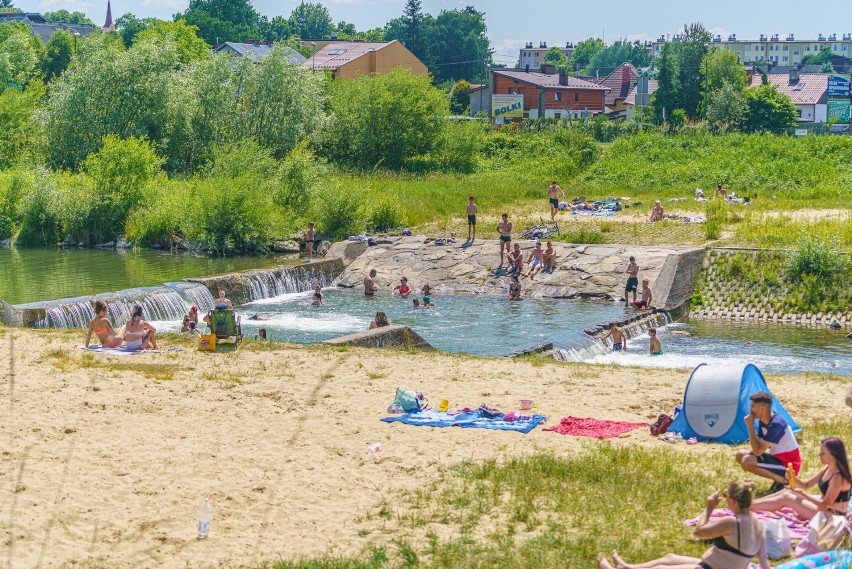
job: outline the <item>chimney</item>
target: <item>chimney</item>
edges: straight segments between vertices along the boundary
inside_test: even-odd
[[[798,65],[794,65],[789,72],[789,84],[794,85],[798,84],[799,80],[799,70]]]
[[[543,74],[550,75],[556,74],[556,68],[554,64],[550,63],[547,63],[542,65],[541,70]]]
[[[630,66],[626,64],[622,66],[622,86],[629,86],[631,82],[632,75]]]
[[[559,82],[558,80],[559,85],[564,86],[568,86],[568,81],[569,75],[567,75],[564,71],[560,70],[559,73]]]

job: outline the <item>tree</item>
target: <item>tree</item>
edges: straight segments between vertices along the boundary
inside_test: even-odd
[[[740,90],[746,89],[748,76],[743,65],[739,63],[737,55],[732,51],[714,48],[705,55],[702,65],[704,76],[705,99],[727,84]]]
[[[828,63],[836,56],[829,45],[822,45],[818,53],[805,55],[800,62],[804,65],[812,64],[816,65]]]
[[[174,22],[157,20],[137,34],[133,42],[155,39],[171,41],[177,49],[181,63],[186,63],[206,57],[210,52],[210,46],[197,35],[198,30],[197,26],[188,26],[184,20],[180,19]]]
[[[762,132],[785,133],[795,126],[797,117],[796,108],[789,96],[778,91],[775,85],[769,84],[750,89],[746,93],[746,101],[748,106],[747,129],[751,132]]]
[[[403,19],[405,23],[405,33],[406,39],[405,44],[408,49],[418,57],[425,52],[425,46],[423,42],[423,23],[424,23],[420,0],[407,0],[403,13]]]
[[[598,52],[606,48],[606,45],[602,39],[598,38],[589,38],[578,43],[569,62],[571,68],[578,72],[584,72],[592,57]]]
[[[44,80],[48,82],[62,74],[70,63],[74,49],[74,36],[67,30],[59,29],[52,34],[46,46],[46,54],[42,64],[42,69],[44,76]]]
[[[188,8],[184,13],[175,15],[174,20],[184,19],[188,25],[195,26],[199,29],[198,35],[209,44],[215,45],[229,41],[241,42],[261,37],[263,21],[249,0],[190,0]]]
[[[651,57],[647,49],[638,42],[631,43],[625,40],[623,41],[616,41],[613,45],[600,50],[594,54],[586,67],[586,73],[589,75],[602,77],[610,74],[617,68],[624,63],[630,63],[635,67],[639,68],[648,66],[651,62]]]
[[[365,170],[380,166],[392,169],[402,169],[408,160],[426,155],[435,148],[442,134],[448,109],[446,95],[431,85],[427,77],[413,75],[409,69],[396,68],[383,75],[363,76],[353,80],[337,80],[332,85],[333,94],[329,101],[333,117],[321,147],[324,153],[337,160]]]
[[[357,35],[357,31],[355,25],[344,21],[339,21],[334,28],[334,32],[339,39],[354,39]]]
[[[553,64],[557,69],[562,70],[566,68],[568,64],[568,60],[560,48],[553,46],[544,57],[544,63]]]
[[[484,81],[486,67],[491,57],[489,48],[490,44],[486,35],[485,14],[469,6],[463,9],[442,10],[430,26],[429,18],[425,19],[429,49],[428,61],[432,62],[431,68],[436,84],[439,84],[464,78],[474,82]]]
[[[42,15],[47,21],[51,22],[73,24],[95,26],[94,22],[87,17],[83,12],[78,11],[70,12],[65,9],[61,9],[54,12],[47,12]]]
[[[123,40],[126,47],[130,47],[136,35],[143,30],[154,23],[161,21],[155,18],[146,18],[140,19],[131,13],[126,13],[115,20],[115,24]]]
[[[461,115],[466,114],[470,104],[470,98],[471,84],[467,81],[463,79],[455,83],[450,94],[450,112],[455,115]]]
[[[20,12],[21,11],[13,7],[12,0],[0,0],[0,9],[2,9],[5,11],[16,11]]]
[[[327,9],[320,3],[301,2],[292,12],[289,19],[290,29],[302,39],[322,39],[331,35],[333,28],[333,22]]]
[[[656,62],[658,88],[652,98],[652,104],[657,121],[662,122],[667,113],[669,117],[678,106],[680,99],[680,85],[678,71],[678,57],[673,43],[664,43]]]
[[[702,63],[707,52],[707,43],[711,38],[710,34],[701,23],[685,24],[681,39],[676,43],[678,52],[680,95],[680,108],[684,109],[689,118],[696,118],[699,112],[703,74]]]
[[[0,25],[0,93],[8,86],[23,87],[38,76],[42,59],[46,50],[44,45],[38,37],[31,34],[29,26],[23,23],[9,22]]]
[[[15,162],[29,154],[37,154],[41,146],[43,134],[42,128],[36,119],[36,114],[39,109],[45,93],[44,86],[36,80],[23,91],[16,89],[7,89],[0,94],[0,170],[11,167]]]
[[[264,38],[270,40],[277,41],[289,38],[293,35],[293,31],[290,26],[290,22],[288,18],[279,15],[274,17],[265,24],[265,31]]]
[[[722,86],[710,92],[706,106],[706,118],[708,125],[713,131],[720,132],[735,130],[741,130],[745,125],[749,109],[744,92],[741,86],[725,82]]]

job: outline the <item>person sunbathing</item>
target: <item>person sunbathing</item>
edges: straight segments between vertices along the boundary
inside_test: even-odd
[[[142,307],[136,304],[131,311],[131,317],[123,328],[126,349],[132,351],[139,351],[147,349],[158,349],[155,337],[156,329],[150,324],[142,319]]]
[[[719,493],[715,492],[707,498],[705,511],[700,518],[693,532],[694,537],[703,540],[712,540],[713,545],[699,558],[670,554],[662,558],[639,564],[630,564],[624,561],[615,550],[611,553],[616,566],[611,565],[602,553],[598,554],[598,569],[708,569],[747,569],[753,557],[758,557],[760,569],[771,569],[768,558],[763,526],[757,518],[749,512],[755,487],[753,483],[744,481],[733,481],[723,494],[727,506],[734,514],[709,522],[710,516],[721,500]]]
[[[791,487],[756,500],[752,503],[752,510],[774,512],[786,507],[793,509],[801,520],[811,520],[820,510],[832,514],[846,516],[849,508],[850,491],[852,483],[847,455],[844,444],[839,438],[828,438],[821,441],[820,450],[820,461],[824,466],[819,472],[809,479],[805,480],[796,479]],[[822,494],[818,497],[807,494],[803,491],[814,486],[815,484]]]
[[[664,211],[662,206],[660,200],[656,200],[649,218],[649,222],[654,222],[662,220],[664,215]]]
[[[107,306],[103,301],[97,300],[94,306],[95,317],[90,321],[86,338],[85,347],[88,348],[90,343],[93,332],[99,340],[102,347],[107,348],[118,347],[122,343],[123,338],[117,334],[107,319]]]

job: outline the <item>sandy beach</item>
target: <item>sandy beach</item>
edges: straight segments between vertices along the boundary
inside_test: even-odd
[[[326,554],[358,554],[370,543],[380,543],[383,535],[366,531],[365,515],[400,489],[414,488],[461,461],[513,456],[545,449],[561,455],[575,452],[590,441],[536,429],[528,435],[477,429],[436,429],[381,422],[398,386],[425,392],[433,404],[446,397],[453,408],[486,404],[505,411],[517,408],[519,398],[532,398],[552,425],[566,415],[646,422],[680,402],[689,371],[654,370],[371,350],[278,346],[258,351],[247,345],[232,354],[204,354],[190,350],[117,357],[90,354],[72,347],[83,339],[64,333],[0,329],[0,424],[4,425],[0,439],[0,566],[204,567],[217,565],[254,566],[260,562]],[[801,424],[844,413],[842,382],[789,376],[769,378],[770,387]],[[209,540],[196,541],[198,512],[204,497],[210,497],[212,520]],[[642,429],[617,439],[617,444],[663,445]],[[677,446],[684,453],[718,452],[716,445]],[[367,455],[367,446],[380,441],[384,448],[378,455]]]

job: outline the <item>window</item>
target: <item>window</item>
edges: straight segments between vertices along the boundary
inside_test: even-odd
[[[555,112],[554,114],[554,118],[557,119],[561,119],[562,117],[562,116],[561,112]]]
[[[794,51],[793,54],[794,56],[798,56],[799,55],[799,51]]]
[[[574,94],[574,99],[576,103],[579,99],[579,95],[576,91]]]
[[[344,53],[348,50],[344,49],[334,49],[329,52],[329,55],[334,56],[345,54]]]
[[[848,44],[843,44],[842,47],[842,51],[846,51],[848,50],[847,47],[848,49]]]
[[[806,45],[805,47],[805,51],[810,51],[811,49],[810,50],[810,45]]]
[[[802,117],[802,113],[801,109],[796,109],[797,119],[801,119]]]
[[[789,51],[789,47],[788,45],[784,45],[783,47],[783,51]]]
[[[783,56],[782,61],[787,62],[788,60],[788,56]]]
[[[561,101],[561,93],[559,92],[555,92],[554,95],[554,100],[557,101]]]
[[[514,87],[509,87],[508,90],[508,94],[515,94],[516,91]]]

